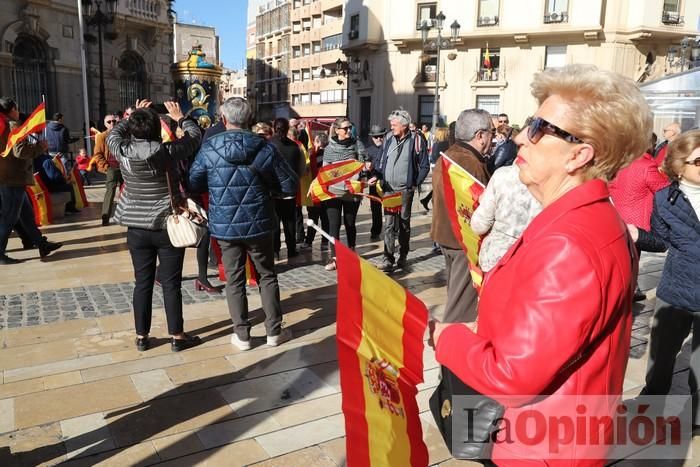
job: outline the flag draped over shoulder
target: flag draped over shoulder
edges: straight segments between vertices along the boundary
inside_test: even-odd
[[[37,133],[43,131],[46,126],[45,103],[41,102],[22,125],[12,130],[8,137],[7,144],[2,154],[2,157],[6,157],[11,151],[12,147],[33,133]]]
[[[398,284],[341,243],[336,241],[336,257],[338,276],[337,337],[343,412],[345,417],[347,461],[348,467],[369,466],[400,466],[423,467],[428,466],[428,453],[422,437],[422,431],[416,399],[417,385],[423,381],[423,338],[427,324],[428,313],[424,304]]]
[[[315,205],[323,201],[337,197],[337,196],[329,191],[329,186],[338,183],[344,182],[360,172],[364,165],[362,162],[352,159],[338,162],[322,167],[316,177],[311,183],[308,191]]]
[[[168,124],[165,120],[161,118],[160,120],[161,128],[161,138],[163,143],[173,142],[177,139],[170,128]]]
[[[470,225],[471,216],[478,205],[478,200],[485,188],[478,180],[446,155],[442,153],[441,161],[445,202],[452,229],[454,234],[467,255],[472,279],[475,288],[480,291],[483,280],[483,273],[479,267],[478,262],[481,243],[481,237],[474,232]]]

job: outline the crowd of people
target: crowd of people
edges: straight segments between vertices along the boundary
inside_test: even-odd
[[[693,331],[690,380],[695,425],[700,425],[700,289],[700,130],[684,131],[675,121],[664,128],[664,141],[656,146],[649,108],[632,80],[593,67],[574,65],[537,74],[531,88],[540,108],[521,127],[511,126],[507,113],[494,116],[481,109],[466,109],[447,127],[417,129],[408,111],[397,109],[387,116],[388,129],[372,124],[366,142],[361,140],[352,121],[339,117],[327,131],[311,133],[303,121],[280,118],[258,123],[247,100],[233,97],[222,103],[218,122],[206,131],[184,115],[176,102],[166,102],[167,115],[159,115],[148,100],[140,100],[121,115],[104,115],[105,131],[96,135],[93,160],[83,154],[76,161],[85,182],[92,165],[107,177],[101,219],[104,226],[113,220],[124,226],[135,275],[133,302],[137,350],[148,351],[154,285],[161,285],[173,352],[198,345],[202,340],[184,331],[181,289],[184,249],[173,247],[166,228],[167,216],[188,196],[207,206],[209,233],[198,246],[198,290],[220,293],[207,279],[210,237],[219,245],[226,279],[224,290],[234,328],[230,342],[242,351],[252,348],[246,291],[246,263],[249,258],[257,273],[265,319],[266,345],[277,346],[293,337],[284,325],[275,265],[285,244],[287,262],[313,247],[317,230],[304,227],[304,215],[337,240],[343,227],[348,247],[357,247],[357,216],[362,198],[345,183],[330,185],[331,199],[310,204],[303,179],[312,180],[323,166],[349,160],[360,161],[364,168],[353,178],[369,185],[371,219],[370,242],[384,241],[381,269],[387,273],[407,268],[414,196],[432,170],[432,190],[419,201],[432,215],[430,238],[445,261],[447,292],[445,307],[432,315],[431,336],[438,361],[478,392],[492,396],[506,405],[505,418],[517,416],[520,404],[532,401],[543,413],[557,413],[560,395],[621,394],[630,341],[633,301],[646,298],[635,283],[641,251],[669,251],[657,293],[645,395],[668,394],[675,360],[685,338]],[[11,156],[0,159],[0,264],[18,263],[4,253],[11,230],[22,229],[43,257],[61,246],[40,235],[24,187],[32,183],[33,161],[50,170],[50,156],[63,153],[71,141],[57,113],[47,142],[26,140],[14,145]],[[440,157],[444,154],[486,187],[469,225],[483,240],[478,261],[486,276],[480,295],[474,286],[467,258],[450,224]],[[0,101],[0,147],[4,147],[10,130],[21,118],[15,101],[3,97]],[[494,450],[494,460],[525,456],[529,447],[516,444]],[[379,195],[401,194],[400,210],[383,210]],[[321,236],[320,251],[330,251],[325,270],[336,270],[334,245]],[[161,120],[172,128],[175,139],[163,142]],[[61,189],[66,182],[45,170],[50,182]],[[530,393],[540,401],[514,400]],[[115,192],[123,189],[114,208]]]

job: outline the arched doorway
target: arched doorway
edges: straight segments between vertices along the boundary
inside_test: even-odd
[[[137,99],[148,98],[148,89],[147,74],[145,68],[145,63],[142,57],[133,51],[128,51],[123,53],[119,60],[119,68],[120,72],[119,79],[119,86],[120,104],[122,109],[134,104]]]
[[[12,49],[13,57],[12,90],[17,103],[21,111],[29,113],[42,101],[42,95],[49,96],[49,63],[47,57],[46,49],[40,40],[31,35],[21,34],[17,38]]]

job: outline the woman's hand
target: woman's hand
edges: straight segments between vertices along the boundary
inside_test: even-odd
[[[171,101],[165,101],[164,105],[168,111],[168,116],[176,122],[179,122],[184,116],[182,112],[178,103]]]
[[[458,324],[458,323],[442,323],[436,320],[430,320],[428,324],[429,332],[429,336],[428,345],[436,349],[437,344],[442,333],[447,327]],[[477,332],[478,319],[473,322],[465,323],[459,323],[465,326],[466,328],[475,333]]]
[[[370,185],[375,185],[377,182],[377,177],[375,176],[371,178],[366,182]]]
[[[633,241],[636,243],[639,237],[639,230],[635,225],[631,224],[627,224],[627,228]]]
[[[137,99],[135,104],[136,108],[146,108],[151,106],[152,104],[152,102],[150,100],[146,99],[140,99],[142,100]]]

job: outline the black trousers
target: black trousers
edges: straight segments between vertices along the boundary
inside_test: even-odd
[[[249,340],[251,324],[248,319],[248,304],[246,292],[246,283],[245,264],[248,253],[259,276],[259,283],[262,306],[266,317],[265,322],[267,336],[279,335],[281,331],[282,315],[279,287],[274,263],[273,246],[273,240],[272,235],[261,239],[242,241],[234,241],[218,240],[222,253],[222,259],[227,280],[225,289],[229,311],[236,335],[242,340]]]
[[[132,260],[135,278],[135,285],[133,297],[133,306],[136,331],[138,335],[148,335],[151,327],[153,290],[156,273],[156,261],[159,261],[159,279],[162,285],[163,297],[169,334],[173,335],[183,333],[183,317],[181,283],[185,249],[172,246],[166,230],[149,230],[129,227],[127,231],[127,244]]]
[[[382,230],[383,218],[383,211],[381,203],[371,200],[370,199],[370,204],[372,221],[370,233],[371,236],[379,236]],[[370,185],[369,194],[374,196],[378,196],[375,185],[371,186]]]
[[[307,207],[308,218],[317,225],[320,219],[322,229],[327,232],[329,228],[328,223],[328,219],[326,211],[322,205]],[[307,226],[305,242],[309,245],[311,245],[316,235],[316,229]],[[321,237],[321,244],[324,245],[328,243],[325,237]]]
[[[274,252],[279,253],[281,246],[281,231],[279,222],[281,222],[284,230],[285,240],[288,255],[296,252],[296,201],[293,197],[292,199],[275,199],[274,203],[278,221],[276,225],[274,241]]]
[[[347,239],[347,244],[350,248],[354,248],[356,244],[356,218],[360,203],[354,200],[344,200],[335,198],[323,202],[326,212],[328,220],[328,232],[334,239],[340,239],[341,213]],[[332,253],[335,257],[335,249],[332,245]]]
[[[667,395],[671,389],[676,358],[686,338],[692,329],[693,335],[688,382],[692,398],[693,420],[694,425],[700,425],[700,412],[699,408],[700,398],[698,391],[700,387],[700,314],[667,303],[657,297],[649,344],[649,357],[646,378],[646,385],[642,391],[643,395]]]
[[[384,239],[384,258],[393,264],[395,260],[396,241],[398,238],[399,248],[399,258],[405,258],[409,252],[409,248],[411,228],[411,221],[412,205],[414,193],[414,189],[402,190],[402,205],[400,213],[385,212]]]

